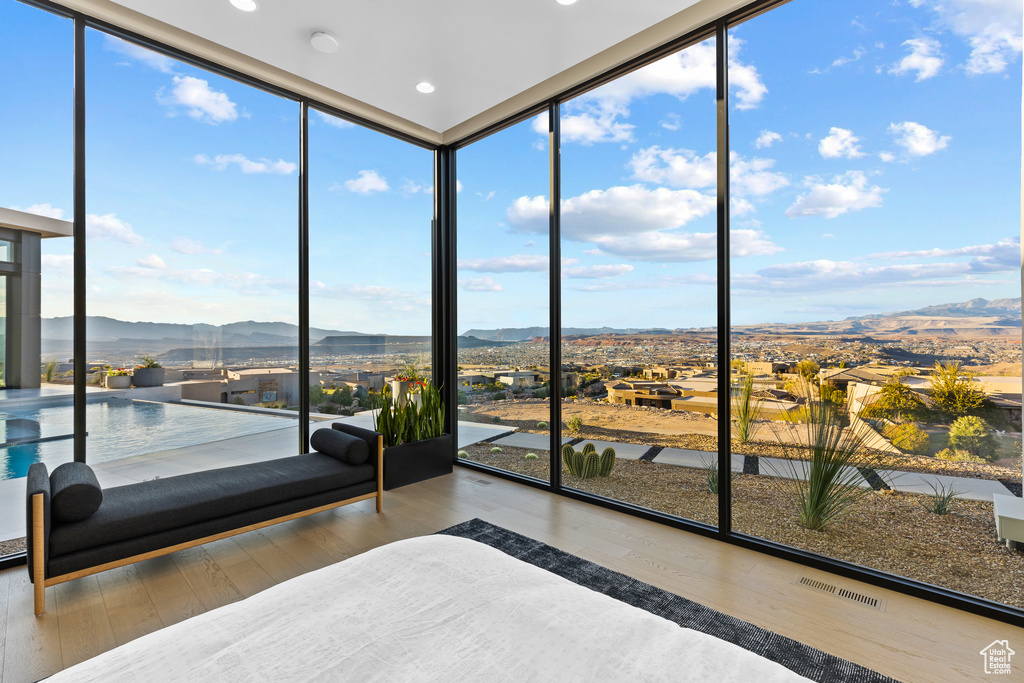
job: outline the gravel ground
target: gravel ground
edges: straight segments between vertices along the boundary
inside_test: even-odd
[[[870,494],[851,512],[824,531],[811,531],[801,527],[794,507],[784,488],[767,476],[740,475],[733,480],[733,530],[849,562],[1004,603],[1024,608],[1024,552],[1008,550],[997,541],[991,503],[955,501],[952,514],[938,516],[922,508],[928,496],[890,492]],[[581,480],[564,472],[564,484],[588,492],[689,519],[717,524],[717,496],[708,492],[703,471],[643,461],[618,460],[610,477]],[[505,447],[501,453],[492,454],[488,443],[465,448],[473,461],[546,480],[549,476],[547,452],[536,451],[538,460],[525,460],[525,449]]]
[[[26,537],[24,537],[4,541],[0,541],[0,557],[11,554],[24,551],[26,548]]]

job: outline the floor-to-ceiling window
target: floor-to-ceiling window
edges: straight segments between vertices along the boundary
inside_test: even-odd
[[[71,460],[73,435],[71,371],[72,343],[72,270],[71,266],[72,164],[73,32],[71,20],[12,0],[0,0],[0,109],[0,305],[5,309],[1,326],[3,375],[0,396],[0,556],[24,550],[24,478],[30,465],[44,456],[54,463]]]
[[[562,424],[574,452],[563,452],[563,486],[713,525],[717,523],[717,294],[715,40],[711,37],[561,104],[561,216]],[[533,218],[518,210],[509,217],[520,223]]]
[[[561,431],[573,447],[559,486],[714,525],[717,521],[715,486],[728,479],[732,489],[730,531],[1007,605],[1022,607],[1017,578],[1024,561],[999,541],[993,517],[993,496],[1021,496],[1020,205],[1021,12],[1020,3],[856,3],[795,0],[728,27],[728,63],[715,64],[715,42],[709,39],[561,102],[559,238],[561,367],[545,379],[561,383]],[[728,70],[730,282],[717,281],[716,185],[719,155],[714,104],[716,68]],[[506,234],[548,234],[548,195],[513,190],[489,248]],[[513,135],[506,130],[458,150],[459,176],[509,173]],[[466,248],[479,209],[465,190],[459,195],[460,331],[464,333]],[[729,296],[731,356],[721,357],[716,332],[717,306]],[[729,407],[730,471],[717,471],[720,420]],[[508,451],[495,439],[470,458],[491,464]],[[479,412],[505,420],[503,397],[486,397]],[[473,285],[503,292],[510,283],[495,278]],[[538,148],[546,144],[546,121],[533,123]],[[510,407],[522,431],[527,405]],[[718,396],[722,376],[728,379],[728,396]],[[475,324],[473,333],[502,327]]]
[[[434,188],[433,152],[313,109],[308,115],[310,159],[309,210],[310,411],[314,419],[357,415],[358,425],[372,427],[370,413],[385,387],[399,400],[423,390],[419,382],[432,379],[431,310],[431,244]]]
[[[231,464],[252,458],[291,455],[296,452],[296,413],[302,384],[298,369],[297,250],[299,105],[93,29],[86,30],[87,270],[86,282],[88,387],[86,413],[88,463],[102,470],[101,483],[112,484]]]
[[[458,264],[457,269],[458,325],[458,457],[543,480],[550,478],[550,383],[558,381],[559,371],[549,366],[549,284],[548,115],[544,113],[496,133],[458,152]]]
[[[1024,558],[996,541],[992,495],[1021,495],[1020,216],[1021,3],[905,3],[796,0],[731,29],[730,48],[755,67],[766,91],[758,101],[734,107],[730,119],[732,154],[770,168],[775,179],[770,190],[733,209],[732,347],[736,386],[753,386],[754,423],[741,439],[734,428],[733,450],[759,460],[759,476],[742,476],[734,485],[733,530],[783,544],[1023,608],[1019,578]],[[743,259],[735,237],[751,229],[759,232],[765,248]],[[730,80],[747,78],[741,63],[730,62]],[[748,180],[734,166],[733,196]]]

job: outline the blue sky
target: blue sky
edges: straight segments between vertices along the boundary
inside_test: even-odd
[[[1019,0],[794,1],[734,29],[730,34],[731,128],[733,183],[733,320],[738,323],[828,319],[984,297],[1019,296],[1021,9]],[[243,319],[296,321],[297,105],[91,31],[88,40],[89,313],[131,320],[222,323]],[[689,327],[715,324],[715,178],[714,43],[709,40],[565,104],[563,111],[563,319],[565,326]],[[429,334],[430,235],[432,162],[430,152],[315,113],[311,118],[311,314],[313,325],[394,334]],[[547,324],[547,179],[546,119],[525,122],[459,151],[459,329]],[[9,0],[0,0],[0,89],[20,95],[0,100],[0,205],[68,218],[71,211],[71,22]],[[44,242],[43,316],[71,314],[70,239]]]
[[[735,28],[730,34],[733,321],[739,323],[833,319],[970,299],[1019,296],[1021,45],[1021,4],[1015,0],[911,2],[797,0]],[[715,324],[714,42],[709,40],[566,104],[562,121],[563,324],[567,326],[706,327]],[[501,132],[486,154],[503,159],[498,168],[489,168],[481,152],[470,167],[460,154],[459,176],[464,186],[460,204],[460,328],[542,324],[547,298],[541,262],[526,257],[546,253],[544,120]]]

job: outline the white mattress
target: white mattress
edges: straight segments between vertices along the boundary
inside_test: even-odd
[[[250,598],[204,614],[140,638],[52,676],[47,682],[262,681],[517,681],[631,681],[807,681],[786,668],[729,643],[689,629],[580,586],[479,543],[466,539],[441,535],[399,541],[280,584]]]

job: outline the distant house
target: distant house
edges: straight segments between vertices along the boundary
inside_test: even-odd
[[[835,369],[820,370],[818,377],[822,385],[826,385],[846,392],[850,383],[880,386],[884,385],[889,379],[885,376],[862,367],[857,368]]]

